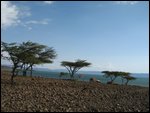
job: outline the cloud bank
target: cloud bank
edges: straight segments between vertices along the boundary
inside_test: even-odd
[[[52,1],[44,1],[45,4],[52,4],[54,2]]]
[[[2,29],[18,24],[20,22],[19,17],[19,10],[16,6],[12,4],[8,1],[1,1],[1,29]]]
[[[27,7],[18,7],[10,2],[11,1],[1,1],[1,29],[5,29],[12,26],[18,25],[28,28],[28,30],[31,30],[32,29],[31,25],[45,25],[49,24],[50,19],[35,20],[23,21],[22,18],[32,16],[32,15],[29,8]],[[44,3],[49,4],[53,3],[53,1],[44,1]]]
[[[120,4],[127,5],[128,4],[133,5],[138,3],[138,1],[115,1],[116,4]]]

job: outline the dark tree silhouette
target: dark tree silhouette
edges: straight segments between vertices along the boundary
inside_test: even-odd
[[[104,73],[104,77],[109,78],[112,80],[107,83],[112,84],[117,77],[121,77],[122,79],[122,83],[123,85],[123,80],[126,79],[126,81],[125,85],[127,85],[130,80],[135,80],[136,78],[131,76],[130,73],[126,72],[114,71],[105,71],[101,72]]]
[[[61,66],[64,66],[68,71],[71,78],[74,78],[75,73],[80,69],[84,67],[87,67],[92,64],[88,62],[85,61],[87,60],[78,60],[75,62],[63,61],[61,62]]]
[[[115,71],[102,71],[103,74],[104,72],[104,77],[109,78],[110,78],[110,81],[107,83],[112,84],[116,78],[120,76],[121,72]]]
[[[2,47],[2,50],[0,51],[6,52],[10,55],[8,56],[4,56],[6,60],[7,58],[10,62],[11,60],[13,64],[12,71],[11,82],[13,85],[13,79],[16,74],[17,74],[16,71],[18,67],[20,67],[21,60],[20,59],[21,54],[21,50],[17,44],[16,43],[12,43],[8,44],[8,43],[3,42],[1,43]]]
[[[137,79],[129,74],[131,73],[124,73],[122,77],[125,79],[126,79],[126,81],[125,85],[127,85],[130,80],[134,80]]]

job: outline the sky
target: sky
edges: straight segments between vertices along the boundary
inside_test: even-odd
[[[46,45],[55,49],[58,55],[53,64],[42,64],[37,67],[45,67],[51,69],[60,69],[64,68],[60,66],[60,61],[74,61],[78,59],[85,60],[92,63],[90,67],[81,69],[83,70],[94,71],[102,71],[106,70],[123,71],[141,73],[149,73],[149,5],[148,1],[83,1],[1,1],[1,40],[8,43],[13,42],[21,43],[23,42],[30,41],[35,42]],[[8,61],[1,60],[3,64],[9,64]]]

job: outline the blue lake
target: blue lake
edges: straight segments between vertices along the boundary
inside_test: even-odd
[[[109,78],[107,78],[103,77],[101,73],[92,73],[84,72],[80,72],[74,76],[76,77],[74,78],[79,78],[78,74],[79,75],[83,75],[82,76],[79,80],[85,81],[89,81],[89,79],[94,77],[95,78],[99,80],[103,83],[107,83],[108,80],[109,82]],[[149,74],[130,74],[135,77],[136,77],[136,80],[129,81],[129,83],[127,84],[131,85],[135,85],[140,86],[149,87]],[[60,76],[59,78],[60,72],[46,71],[33,71],[33,76],[38,76],[48,78],[64,79],[68,79],[71,77],[68,75],[66,75],[60,78]],[[122,79],[118,77],[114,82],[120,84],[122,84]]]

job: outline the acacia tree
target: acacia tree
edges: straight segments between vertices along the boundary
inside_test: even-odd
[[[136,78],[131,76],[130,73],[126,72],[114,71],[105,71],[101,72],[104,73],[104,77],[109,78],[110,78],[111,81],[107,83],[111,83],[112,84],[117,77],[121,77],[122,79],[122,83],[123,85],[123,80],[126,79],[126,81],[125,85],[127,85],[130,80],[135,80]]]
[[[126,79],[126,81],[125,85],[127,85],[130,80],[134,80],[137,79],[129,74],[131,73],[124,73],[122,77],[125,79]]]
[[[61,66],[64,66],[68,71],[71,78],[73,79],[76,72],[80,69],[84,67],[87,67],[91,65],[91,63],[87,62],[85,61],[87,60],[78,60],[74,62],[64,61],[61,62]]]
[[[21,61],[22,63],[21,68],[23,75],[26,76],[26,73],[29,68],[30,68],[30,63],[33,62],[31,61],[35,59],[35,54],[34,53],[36,50],[36,48],[34,48],[35,43],[29,42],[30,41],[26,42],[23,42],[20,46],[21,50],[22,48]]]
[[[14,76],[18,73],[16,73],[17,68],[21,67],[20,66],[21,61],[20,60],[21,51],[19,47],[16,43],[12,43],[8,44],[8,43],[3,42],[1,43],[2,47],[2,52],[7,52],[9,56],[4,56],[5,58],[6,59],[10,61],[12,61],[13,65],[12,70],[11,82],[13,85],[13,80]]]
[[[38,58],[37,57],[37,53],[38,53],[43,50],[41,49],[45,47],[46,46],[39,45],[39,44],[28,41],[29,42],[23,42],[20,46],[20,47],[22,50],[22,54],[20,55],[22,55],[21,59],[22,63],[21,68],[24,76],[26,76],[27,70],[29,70],[31,67],[31,75],[32,73],[32,67],[34,64],[38,64],[39,62]]]
[[[110,82],[107,83],[111,83],[112,84],[116,78],[120,76],[121,74],[121,72],[115,71],[102,71],[103,74],[104,72],[104,77],[109,78],[110,78]]]
[[[10,44],[2,42],[1,44],[2,50],[0,51],[4,51],[8,53],[9,55],[10,56],[6,57],[8,60],[12,61],[13,65],[12,70],[11,82],[13,83],[13,79],[16,74],[17,71],[15,71],[19,68],[21,68],[23,71],[23,75],[26,75],[27,69],[28,71],[31,67],[31,73],[32,75],[32,71],[33,65],[38,64],[46,63],[50,63],[54,62],[52,60],[56,57],[56,53],[54,49],[52,48],[50,48],[44,45],[41,45],[37,43],[33,43],[28,41],[27,43],[23,42],[22,44],[10,43]]]
[[[30,70],[30,74],[32,77],[32,74],[33,66],[37,64],[50,63],[54,62],[52,60],[56,57],[56,53],[54,49],[52,48],[50,48],[44,45],[41,45],[37,43],[34,43],[29,41],[27,42],[23,42],[20,47],[21,47],[23,52],[22,55],[22,63],[23,75],[26,76],[27,70],[31,69]]]
[[[113,79],[113,77],[109,71],[102,71],[102,73],[104,73],[103,77],[110,78],[111,82]]]
[[[120,72],[120,76],[122,81],[122,86],[123,84],[123,83],[125,79],[126,75],[127,76],[131,74],[128,72]]]
[[[30,76],[32,76],[33,68],[34,64],[35,65],[41,64],[41,60],[40,62],[37,58],[31,58],[30,60],[32,61],[29,61],[30,65],[29,63],[30,71]]]

